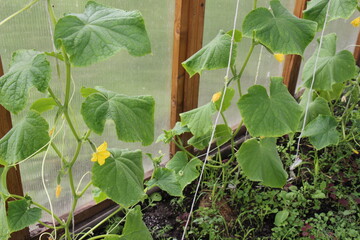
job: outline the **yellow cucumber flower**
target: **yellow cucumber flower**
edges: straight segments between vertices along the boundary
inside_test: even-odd
[[[285,60],[285,55],[284,54],[276,53],[275,52],[274,57],[277,61],[281,63],[282,62]]]
[[[360,24],[360,17],[355,18],[352,22],[351,20],[351,24],[354,26],[352,27],[358,27]]]
[[[210,100],[214,103],[219,100],[222,94],[221,92],[218,92],[214,94],[213,93],[212,100]]]
[[[105,163],[105,159],[109,157],[111,155],[109,151],[107,151],[107,142],[102,143],[97,149],[95,153],[92,154],[92,156],[91,161],[100,163],[99,164],[99,165],[103,165]]]
[[[55,193],[56,198],[60,198],[59,197],[61,193],[62,189],[61,185],[57,185]]]

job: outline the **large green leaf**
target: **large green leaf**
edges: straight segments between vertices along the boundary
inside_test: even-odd
[[[0,224],[1,222],[0,229],[0,240],[8,240],[10,237],[10,230],[8,224],[6,213],[6,209],[5,202],[4,198],[0,195]]]
[[[302,109],[290,94],[285,86],[282,82],[282,78],[272,78],[270,85],[270,96],[268,96],[265,88],[260,85],[256,85],[249,88],[248,93],[242,96],[239,101],[238,105],[246,127],[253,137],[257,137],[261,136],[268,137],[276,137],[296,131],[299,123],[302,112]]]
[[[229,87],[230,88],[227,88],[224,99],[222,107],[222,111],[220,112],[223,112],[228,109],[231,105],[231,102],[235,94],[235,90],[234,89]],[[221,96],[218,101],[217,101],[214,103],[217,110],[219,111],[221,102],[222,96]],[[220,92],[223,93],[223,92],[224,91]]]
[[[266,138],[258,141],[257,139],[252,139],[248,140],[242,144],[239,150],[236,154],[237,159],[244,173],[250,180],[255,181],[260,181],[263,185],[267,186],[280,188],[284,186],[288,175],[284,169],[280,158],[277,152],[276,145],[276,138]]]
[[[208,104],[202,106],[184,113],[181,113],[180,115],[182,126],[187,125],[193,135],[198,136],[202,136],[209,132],[212,128],[212,114],[216,112],[216,110],[213,102],[209,102]]]
[[[354,57],[350,51],[344,50],[337,53],[336,50],[336,43],[337,37],[335,33],[324,36],[317,63],[315,76],[315,80],[313,85],[313,89],[331,91],[334,84],[344,82],[350,79],[354,76],[356,70]],[[305,63],[303,73],[303,77],[304,87],[310,88],[313,77],[315,65],[316,60],[319,49],[317,49],[309,60]]]
[[[26,117],[8,132],[0,141],[0,163],[6,165],[10,164],[15,164],[20,161],[23,160],[36,152],[46,145],[50,139],[48,132],[49,126],[45,119],[38,114],[39,113],[33,111],[29,111]]]
[[[283,6],[281,4],[278,0],[270,1],[272,12],[266,8],[258,8],[249,13],[245,18],[243,25],[243,32],[244,36],[252,38],[254,36],[257,41],[258,41],[274,53],[293,54],[303,55],[304,50],[314,37],[316,32],[317,24],[312,21],[297,18]]]
[[[70,61],[76,66],[86,66],[105,59],[113,55],[124,47],[131,55],[138,56],[142,56],[151,52],[150,42],[146,32],[143,18],[139,11],[125,11],[104,6],[93,1],[89,1],[86,5],[85,10],[83,14],[69,14],[59,20],[55,27],[55,34],[54,39],[57,49],[63,45],[70,56]]]
[[[334,117],[330,116],[319,115],[319,116],[308,124],[305,128],[302,135],[305,137],[309,137],[310,143],[314,145],[315,148],[319,150],[325,147],[330,145],[337,144],[339,140],[339,134],[336,129],[337,123]]]
[[[5,75],[0,78],[0,104],[4,106],[8,110],[13,113],[17,113],[25,108],[28,98],[28,93],[31,87],[36,87],[41,92],[46,92],[51,76],[51,70],[49,62],[46,59],[45,54],[32,50],[19,50],[13,53],[9,71]]]
[[[11,231],[14,232],[22,229],[28,226],[37,222],[41,217],[41,209],[39,208],[30,208],[30,203],[25,199],[22,200],[12,201],[7,205],[9,206],[8,211],[8,224]]]
[[[174,170],[169,169],[165,168],[156,168],[154,171],[152,178],[145,184],[148,186],[149,190],[150,189],[156,186],[165,191],[172,196],[183,196],[182,193],[182,188],[178,180]]]
[[[194,158],[189,161],[186,153],[181,151],[178,151],[173,157],[166,165],[166,167],[175,171],[177,177],[182,189],[183,189],[194,180],[199,176],[199,172],[196,168],[202,164],[202,163],[198,158]]]
[[[304,18],[310,20],[314,21],[318,23],[318,30],[322,30],[324,23],[329,3],[330,6],[328,18],[327,22],[340,18],[347,19],[353,14],[356,9],[359,0],[331,0],[331,4],[329,0],[313,0],[307,3],[307,8],[304,12]]]
[[[92,171],[92,178],[93,184],[106,194],[111,199],[125,208],[129,207],[144,199],[145,195],[143,185],[144,173],[142,161],[142,154],[140,150],[133,151],[116,149],[109,149],[112,155],[111,157],[107,158],[104,165],[94,164]]]
[[[228,34],[221,30],[215,38],[188,59],[182,63],[183,66],[188,73],[189,73],[190,77],[197,73],[201,74],[203,70],[212,70],[217,69],[224,68],[228,66],[229,57],[231,41],[231,35]],[[231,61],[231,65],[233,65],[235,61],[236,57],[237,50],[237,45],[238,44],[234,43],[232,51]]]
[[[87,126],[97,134],[102,134],[103,132],[106,120],[110,119],[114,121],[118,138],[120,140],[128,142],[132,142],[141,141],[143,145],[148,145],[152,143],[154,136],[154,99],[150,96],[128,96],[105,90],[106,89],[97,88],[98,92],[89,95],[82,104],[81,113]]]
[[[142,215],[140,206],[136,206],[134,209],[130,210],[131,211],[127,214],[126,221],[122,234],[119,240],[151,240],[153,239],[147,227],[142,220]]]
[[[300,106],[303,108],[303,112],[299,126],[301,127],[303,124],[303,120],[305,115],[305,111],[307,110],[307,114],[306,123],[307,124],[316,118],[319,114],[326,115],[331,115],[330,109],[328,105],[328,103],[325,99],[321,97],[317,97],[313,100],[311,96],[310,101],[310,102],[311,103],[307,104],[308,100],[308,96],[309,92],[308,90],[303,94],[302,99],[300,102]],[[308,109],[305,108],[308,104]]]

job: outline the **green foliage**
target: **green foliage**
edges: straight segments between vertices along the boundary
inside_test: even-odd
[[[55,29],[54,41],[57,48],[64,46],[65,50],[70,56],[71,63],[76,66],[86,66],[108,58],[123,48],[125,48],[131,55],[138,56],[142,56],[151,52],[150,42],[145,29],[144,21],[139,11],[133,11],[129,12],[104,6],[93,1],[89,1],[86,5],[84,13],[80,14],[69,14],[58,20]]]
[[[283,168],[281,161],[276,149],[276,140],[273,138],[266,138],[258,141],[257,139],[252,139],[248,140],[242,144],[236,156],[239,163],[244,173],[250,180],[255,181],[260,181],[262,185],[280,188],[284,186],[287,178],[287,174]]]
[[[273,53],[294,54],[303,55],[305,49],[315,36],[317,23],[311,21],[297,18],[283,6],[281,5],[280,1],[274,0],[270,2],[272,12],[266,8],[258,8],[250,12],[245,18],[243,24],[243,35],[250,38],[254,37],[256,41],[258,41]]]
[[[330,4],[329,14],[328,18],[328,22],[335,20],[340,18],[347,19],[354,13],[358,4],[357,0],[331,0],[331,5],[329,0],[312,0],[307,3],[307,8],[304,12],[304,18],[310,20],[314,21],[318,23],[318,31],[323,28],[326,16],[327,10]]]
[[[165,168],[156,168],[153,173],[153,175],[151,179],[146,184],[148,187],[150,189],[156,186],[172,195],[173,196],[183,196],[182,191],[182,187],[178,180],[178,178],[176,174],[173,170]]]
[[[197,73],[201,74],[205,70],[212,70],[217,69],[224,68],[228,66],[229,57],[231,41],[231,37],[230,33],[226,33],[221,30],[215,38],[209,43],[188,59],[182,63],[182,65],[188,73],[189,73],[190,77]],[[232,50],[231,65],[233,65],[235,61],[237,50],[236,52],[237,46],[235,43]],[[237,36],[237,40],[240,38]]]
[[[265,88],[260,85],[256,85],[249,88],[247,93],[240,98],[238,105],[246,127],[252,136],[257,137],[261,136],[266,137],[278,137],[288,133],[295,132],[297,129],[302,111],[301,108],[289,93],[286,87],[282,82],[282,78],[272,78],[270,85],[270,96],[268,96]]]
[[[41,217],[41,209],[37,208],[30,208],[30,204],[32,203],[25,199],[22,200],[12,201],[7,205],[9,206],[8,211],[8,217],[7,215],[8,221],[9,229],[13,232],[20,230],[28,226],[37,222]]]
[[[97,92],[95,92],[86,97],[86,98],[82,105],[81,113],[87,126],[97,134],[102,134],[104,129],[106,120],[110,119],[114,121],[116,128],[118,139],[123,141],[130,142],[141,141],[143,145],[148,145],[152,143],[154,138],[154,99],[150,96],[128,96],[110,91],[100,88],[96,88]]]
[[[307,90],[303,95],[301,100],[300,102],[300,106],[303,107],[303,112],[300,124],[299,127],[300,130],[303,124],[305,114],[306,106],[308,106],[307,113],[306,124],[307,124],[316,118],[319,114],[326,115],[331,115],[330,109],[328,103],[325,99],[321,97],[317,97],[313,100],[311,96],[310,99],[310,103],[306,103],[308,102],[308,96],[309,92]]]
[[[45,119],[38,114],[39,113],[33,111],[29,111],[26,117],[9,131],[0,141],[0,163],[4,165],[12,165],[17,163],[42,150],[43,147],[47,144],[50,139],[48,132],[49,126]]]
[[[130,210],[130,211],[127,215],[125,226],[121,236],[118,240],[132,240],[137,239],[152,240],[152,238],[146,226],[142,220],[142,215],[140,206],[136,206],[134,209]]]
[[[31,105],[30,109],[35,111],[41,114],[42,113],[53,109],[57,105],[54,99],[52,98],[41,98],[37,100]]]
[[[127,208],[137,203],[145,198],[145,195],[143,186],[144,172],[142,162],[142,154],[140,150],[134,151],[115,149],[110,149],[112,156],[107,158],[105,164],[101,166],[99,164],[95,163],[92,170],[93,175],[92,176],[93,185],[97,187],[107,195],[111,199],[122,206]]]
[[[10,233],[11,233],[9,228],[6,213],[5,200],[1,195],[0,198],[0,220],[1,224],[0,231],[0,240],[8,240],[10,237]]]
[[[324,36],[322,44],[316,66],[315,78],[313,86],[313,89],[320,90],[331,91],[334,84],[338,83],[342,83],[353,78],[356,70],[355,65],[355,61],[352,53],[346,50],[336,52],[336,42],[337,38],[336,34],[332,33]],[[305,87],[310,88],[314,73],[315,64],[317,57],[319,49],[317,49],[309,60],[305,64],[303,72],[303,79]]]
[[[229,87],[226,90],[226,91],[222,107],[222,112],[223,112],[228,109],[231,105],[231,102],[235,94],[235,90],[233,88]],[[219,100],[215,102],[215,106],[218,112],[220,109],[220,105],[222,96],[221,95]],[[220,92],[223,93],[223,92],[224,91]]]
[[[44,53],[39,52],[32,50],[17,50],[13,55],[9,71],[4,76],[0,77],[0,104],[4,106],[8,110],[13,113],[17,113],[24,109],[26,105],[30,88],[35,87],[41,92],[45,92],[47,90],[51,76],[51,70],[50,65],[46,58]]]

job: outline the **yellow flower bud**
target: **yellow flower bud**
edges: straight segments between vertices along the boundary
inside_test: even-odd
[[[49,130],[49,136],[51,137],[53,134],[55,130],[55,128],[53,128]]]
[[[354,26],[352,27],[358,27],[360,24],[360,17],[355,18],[352,22],[351,20],[351,24]]]
[[[60,195],[62,190],[62,189],[61,185],[57,185],[55,195],[57,199]]]
[[[285,55],[284,54],[276,53],[275,52],[274,57],[277,61],[281,63],[282,62],[285,60]]]
[[[221,92],[219,92],[215,93],[212,97],[212,100],[210,100],[214,103],[219,100],[222,94]]]
[[[352,149],[353,152],[358,155],[359,153],[360,152],[355,149]]]

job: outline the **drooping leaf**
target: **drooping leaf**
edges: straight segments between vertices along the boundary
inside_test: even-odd
[[[319,49],[317,49],[309,60],[305,63],[303,73],[303,81],[305,87],[310,88],[313,79],[314,69],[316,64],[315,81],[314,79],[313,89],[320,90],[331,91],[334,84],[338,83],[342,83],[350,79],[354,76],[356,68],[355,67],[355,61],[352,53],[346,50],[341,51],[337,53],[336,50],[336,43],[337,37],[335,33],[324,36],[318,59],[315,65],[316,61]]]
[[[8,224],[8,222],[6,214],[6,209],[5,202],[4,198],[0,195],[0,221],[1,225],[0,230],[0,240],[8,240],[10,237],[10,232],[11,234]]]
[[[318,30],[321,30],[323,28],[328,7],[330,3],[330,7],[327,21],[329,22],[340,18],[347,19],[353,14],[356,9],[358,3],[357,0],[331,0],[331,2],[328,0],[312,0],[307,3],[307,9],[303,13],[303,18],[314,21],[318,23]]]
[[[258,141],[257,139],[252,139],[248,140],[242,144],[239,150],[236,154],[237,159],[244,173],[250,180],[255,181],[260,181],[262,185],[273,187],[280,188],[284,186],[288,175],[284,169],[276,148],[276,138],[265,138]]]
[[[152,178],[145,184],[148,186],[149,190],[150,189],[156,186],[165,191],[172,196],[183,196],[182,193],[182,188],[178,180],[174,170],[169,169],[165,168],[156,168],[154,171]]]
[[[231,35],[225,33],[221,30],[215,38],[192,56],[182,63],[182,65],[191,77],[197,73],[201,75],[202,71],[207,70],[211,70],[224,68],[228,66],[229,57],[231,41]],[[231,61],[231,65],[233,65],[235,61],[236,57],[237,50],[237,45],[238,44],[234,43],[232,51]]]
[[[249,88],[247,93],[240,98],[238,105],[246,127],[253,137],[257,137],[261,136],[268,137],[278,137],[288,133],[295,132],[298,126],[302,112],[302,109],[290,94],[285,86],[282,82],[282,78],[271,78],[270,89],[270,96],[268,96],[265,88],[260,85],[256,85]]]
[[[29,91],[32,87],[36,87],[41,92],[46,92],[51,76],[51,70],[49,62],[47,61],[44,53],[39,52],[32,50],[19,50],[13,53],[9,71],[0,78],[0,104],[4,106],[8,110],[13,113],[17,113],[24,109],[28,99]]]
[[[235,92],[236,91],[232,88],[227,88],[225,95],[224,100],[222,107],[222,112],[223,112],[229,108],[227,107],[230,107],[232,99],[233,99]],[[214,103],[217,110],[219,111],[222,97],[220,97],[220,99]]]
[[[39,208],[30,208],[30,203],[25,199],[22,200],[10,201],[8,205],[9,206],[8,211],[8,224],[11,231],[12,232],[14,232],[22,229],[29,226],[30,225],[36,223],[41,217],[41,209]]]
[[[41,98],[37,100],[31,105],[30,109],[35,111],[41,114],[42,113],[51,110],[57,105],[54,99],[52,98]]]
[[[188,162],[188,158],[185,152],[179,151],[173,156],[173,157],[166,165],[166,167],[175,171],[177,177],[182,189],[183,189],[194,180],[199,176],[199,172],[196,168],[202,164],[202,162],[197,158],[192,159]]]
[[[63,45],[70,56],[70,62],[76,66],[86,66],[99,61],[103,60],[112,56],[120,50],[124,48],[132,55],[137,56],[142,56],[151,52],[150,42],[146,31],[143,18],[139,11],[125,11],[104,6],[93,1],[89,1],[86,5],[84,13],[80,14],[69,14],[59,19],[55,27],[54,41],[58,49]]]
[[[144,240],[151,240],[153,239],[147,227],[143,221],[142,219],[142,215],[140,206],[136,206],[134,209],[130,210],[130,211],[127,215],[125,225],[121,236],[118,240],[135,240],[139,239]]]
[[[281,211],[280,211],[276,214],[274,224],[277,226],[281,226],[285,221],[288,217],[289,215],[289,211],[287,210],[283,210]]]
[[[104,165],[94,164],[92,171],[92,179],[94,186],[98,187],[102,191],[112,200],[124,207],[129,207],[141,201],[145,196],[143,185],[144,173],[142,161],[142,154],[140,150],[133,151],[116,149],[109,149],[112,155],[111,157],[107,158]]]
[[[334,117],[330,116],[319,115],[319,116],[308,124],[305,128],[303,132],[303,136],[305,137],[309,137],[310,143],[314,145],[315,148],[319,150],[327,146],[337,144],[339,140],[339,134],[336,129],[337,123]]]
[[[317,26],[316,22],[297,18],[283,6],[281,4],[279,0],[274,0],[270,2],[272,12],[266,8],[258,8],[250,12],[245,18],[243,24],[243,35],[251,38],[254,36],[256,40],[269,49],[272,53],[293,54],[303,55],[304,51],[307,46],[313,39],[315,35]]]
[[[310,98],[310,102],[311,103],[307,104],[309,91],[308,90],[303,94],[301,102],[300,100],[300,105],[303,109],[303,114],[302,112],[301,120],[299,126],[301,128],[303,124],[303,121],[305,116],[306,106],[308,105],[306,121],[306,125],[307,124],[316,118],[319,114],[326,115],[331,115],[330,109],[328,105],[328,103],[325,99],[321,97],[316,97],[313,101],[311,96]]]
[[[212,128],[212,114],[215,113],[216,109],[215,108],[214,103],[210,102],[207,104],[202,106],[184,113],[180,113],[181,122],[183,126],[186,125],[194,136],[202,136],[209,132]]]
[[[152,143],[154,136],[154,99],[150,96],[128,96],[109,91],[104,89],[98,88],[98,92],[89,95],[82,104],[81,113],[87,126],[97,134],[102,134],[104,129],[106,120],[110,119],[114,121],[118,138],[120,140],[128,142],[132,142],[141,141],[143,145],[148,145]]]
[[[164,130],[164,133],[159,136],[156,142],[160,142],[161,141],[165,143],[169,143],[174,137],[182,134],[186,132],[190,132],[189,128],[187,126],[183,126],[182,127],[181,122],[176,122],[176,123],[173,129],[168,130]]]
[[[0,141],[0,162],[11,165],[23,160],[36,152],[46,145],[50,139],[48,131],[49,126],[45,119],[38,114],[39,113],[33,111],[29,111],[26,117],[9,131]]]

